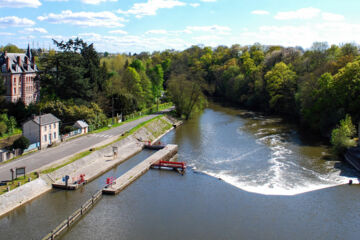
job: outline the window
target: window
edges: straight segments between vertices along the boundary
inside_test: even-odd
[[[56,132],[53,133],[54,139],[56,139]]]
[[[55,130],[56,128],[56,123],[52,124],[55,126],[53,126]]]
[[[51,130],[51,124],[49,124],[49,130]]]
[[[47,126],[45,124],[44,128],[44,131],[47,131]]]
[[[47,135],[44,135],[44,140],[46,143],[47,139]]]
[[[16,88],[13,89],[14,93],[15,95],[16,93]]]

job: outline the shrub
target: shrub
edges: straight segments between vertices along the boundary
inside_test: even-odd
[[[13,149],[20,149],[24,150],[28,148],[30,146],[30,142],[26,137],[22,136],[20,138],[15,141],[14,140],[13,146],[12,144]]]
[[[350,115],[346,115],[345,119],[344,119],[340,121],[340,125],[336,128],[332,130],[331,139],[331,143],[333,147],[334,152],[339,155],[344,154],[347,149],[347,148],[356,146],[356,141],[351,138],[356,134],[356,129],[352,122]]]
[[[3,136],[7,131],[7,127],[6,123],[2,122],[0,122],[0,136]]]

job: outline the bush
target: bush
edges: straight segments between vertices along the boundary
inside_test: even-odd
[[[2,122],[0,122],[0,136],[3,136],[7,131],[7,127],[6,123]]]
[[[356,141],[351,138],[356,134],[356,129],[352,122],[350,115],[346,115],[345,119],[341,120],[340,122],[340,126],[332,130],[331,139],[331,144],[333,145],[333,149],[335,153],[339,155],[344,154],[346,150],[350,147],[355,147],[356,145]]]
[[[14,142],[12,146],[14,150],[15,149],[20,149],[24,150],[28,148],[30,146],[30,142],[26,137],[22,136]]]

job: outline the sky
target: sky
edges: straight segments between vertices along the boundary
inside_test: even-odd
[[[25,49],[27,45],[37,48],[54,48],[52,39],[59,41],[78,37],[89,43],[93,43],[97,51],[115,53],[151,51],[161,51],[167,49],[183,50],[193,45],[201,45],[215,47],[219,45],[225,45],[230,46],[234,44],[247,45],[257,43],[268,45],[299,46],[309,49],[314,41],[325,41],[331,44],[339,44],[351,42],[360,43],[360,17],[358,13],[360,6],[359,0],[258,0],[0,0],[0,47],[11,43]]]

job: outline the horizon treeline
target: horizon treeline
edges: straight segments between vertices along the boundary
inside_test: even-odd
[[[316,42],[306,51],[299,47],[266,46],[258,44],[247,46],[234,45],[230,47],[220,46],[213,48],[209,47],[193,46],[183,51],[167,51],[150,53],[141,53],[133,57],[143,62],[160,63],[164,61],[172,63],[166,72],[165,81],[165,86],[172,81],[179,81],[179,76],[197,84],[206,96],[213,97],[240,107],[263,111],[271,114],[275,114],[295,120],[303,126],[309,128],[313,131],[329,137],[332,130],[348,114],[356,124],[360,119],[360,66],[359,47],[353,43],[329,46],[326,42]]]

